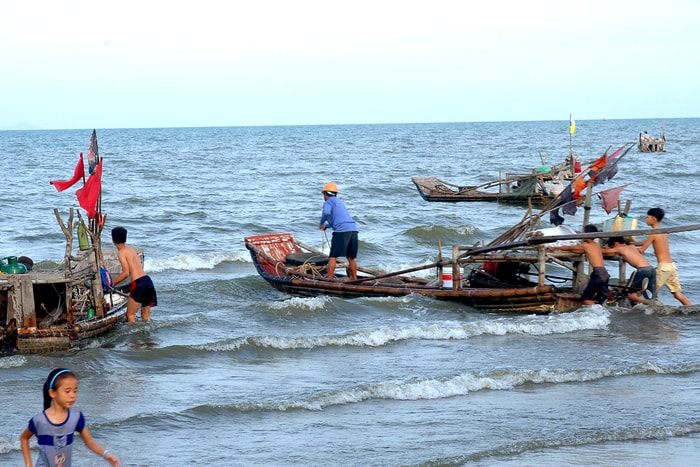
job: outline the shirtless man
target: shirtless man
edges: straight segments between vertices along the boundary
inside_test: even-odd
[[[682,292],[681,284],[679,280],[676,266],[671,256],[668,240],[668,234],[651,234],[639,249],[639,253],[644,253],[649,246],[652,245],[657,259],[656,276],[656,287],[655,291],[658,292],[666,284],[673,296],[685,306],[690,306],[691,302]],[[659,208],[652,208],[648,210],[646,218],[646,224],[655,229],[659,227],[665,213],[663,209]]]
[[[151,279],[144,271],[139,257],[136,251],[133,247],[126,245],[127,235],[127,230],[123,227],[115,227],[112,231],[112,240],[118,251],[118,257],[120,261],[122,269],[122,273],[113,280],[113,284],[117,284],[129,277],[131,280],[129,302],[128,300],[126,317],[128,322],[136,322],[136,312],[141,305],[141,317],[143,321],[151,321],[150,308],[157,305],[157,297],[155,288]]]
[[[656,298],[656,274],[654,269],[651,265],[642,255],[636,247],[625,242],[624,237],[610,237],[608,241],[608,248],[602,249],[603,253],[614,253],[619,255],[627,263],[636,268],[636,272],[634,278],[630,287],[633,289],[642,290],[643,281],[647,278],[648,282],[647,289],[652,292],[652,298]],[[639,295],[635,290],[626,296],[632,301],[638,303],[648,303],[647,299]]]
[[[586,238],[581,245],[569,245],[549,247],[550,248],[565,251],[570,251],[580,254],[585,254],[591,269],[589,282],[581,295],[584,306],[585,305],[603,304],[607,300],[609,291],[609,274],[604,265],[604,261],[602,251],[598,242],[592,238]],[[599,231],[595,225],[589,224],[584,227],[584,232],[589,233]]]

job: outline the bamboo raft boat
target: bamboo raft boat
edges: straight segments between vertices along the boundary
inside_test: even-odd
[[[637,146],[640,152],[646,153],[659,152],[665,152],[665,136],[662,134],[660,137],[656,138],[652,136],[645,133],[644,134],[640,133]]]
[[[665,152],[665,145],[666,141],[665,137],[664,128],[665,126],[662,120],[661,129],[661,136],[657,138],[657,137],[650,136],[646,130],[642,133],[640,133],[637,145],[638,150],[643,153],[660,152]]]

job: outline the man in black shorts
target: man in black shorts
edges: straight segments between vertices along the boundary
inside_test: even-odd
[[[348,261],[348,275],[351,280],[357,280],[357,269],[356,260],[359,244],[357,226],[344,204],[337,197],[338,189],[336,183],[330,182],[323,187],[322,193],[324,197],[324,203],[319,227],[322,231],[329,227],[333,229],[333,233],[328,264],[328,275],[329,279],[335,279],[334,274],[338,256],[345,256]]]

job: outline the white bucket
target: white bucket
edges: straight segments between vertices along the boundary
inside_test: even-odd
[[[442,276],[442,287],[445,288],[453,288],[453,277],[452,273],[443,273]],[[462,274],[460,274],[460,275],[460,280],[464,279]]]

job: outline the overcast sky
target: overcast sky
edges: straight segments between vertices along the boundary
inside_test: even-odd
[[[47,129],[437,122],[552,120],[617,118],[675,118],[700,116],[700,0],[509,0],[497,1],[386,0],[320,1],[313,0],[75,1],[7,0],[0,3],[0,128],[38,127]]]

